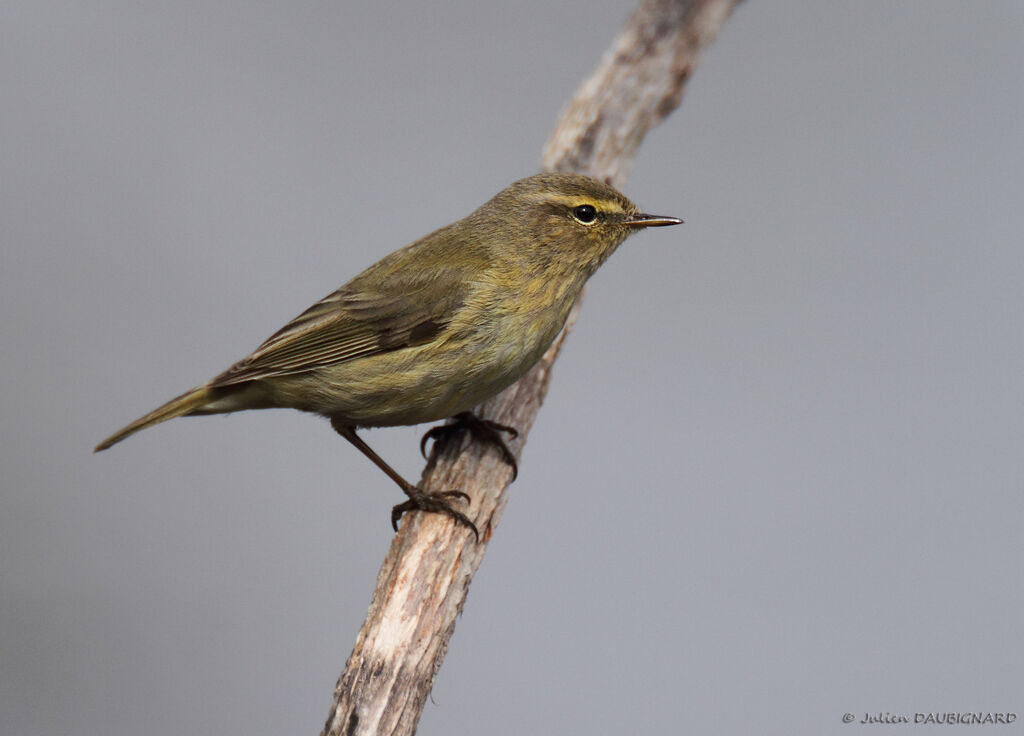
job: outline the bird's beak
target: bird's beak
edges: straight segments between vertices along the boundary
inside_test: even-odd
[[[673,217],[646,214],[636,214],[621,222],[621,224],[633,227],[667,226],[681,224],[685,222],[681,219]]]

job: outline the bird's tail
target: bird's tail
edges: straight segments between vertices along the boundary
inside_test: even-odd
[[[192,413],[206,404],[213,398],[211,389],[206,386],[199,386],[173,399],[123,428],[96,446],[94,452],[103,451],[133,434],[143,429],[174,418]]]

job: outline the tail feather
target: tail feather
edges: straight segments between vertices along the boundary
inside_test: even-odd
[[[105,450],[140,430],[177,417],[187,415],[206,404],[213,398],[211,389],[205,386],[200,386],[185,393],[175,398],[126,426],[96,446],[93,452],[99,452]]]

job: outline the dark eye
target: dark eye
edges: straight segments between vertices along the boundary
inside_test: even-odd
[[[576,220],[584,224],[589,224],[594,222],[597,217],[597,212],[594,206],[584,204],[573,208],[573,214]]]

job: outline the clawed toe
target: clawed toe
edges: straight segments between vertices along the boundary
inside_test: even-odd
[[[441,425],[432,428],[425,432],[420,441],[420,448],[423,458],[427,460],[426,446],[428,441],[438,441],[449,436],[455,431],[459,430],[459,425],[455,424]]]
[[[456,432],[466,430],[475,438],[490,443],[498,449],[506,463],[512,468],[512,481],[516,480],[518,473],[517,460],[501,436],[501,432],[507,433],[511,439],[516,439],[519,435],[518,431],[513,427],[477,417],[473,412],[463,412],[453,417],[454,421],[448,424],[431,428],[422,437],[420,443],[421,452],[426,460],[426,445],[429,440],[438,441],[446,439]]]
[[[365,443],[356,433],[355,427],[336,418],[332,418],[332,427],[365,455],[397,484],[408,497],[407,501],[392,508],[392,527],[398,532],[398,523],[405,512],[419,510],[442,513],[449,515],[472,530],[477,541],[479,541],[479,534],[476,526],[466,515],[454,509],[448,499],[460,499],[469,504],[471,500],[469,495],[461,491],[455,490],[431,493],[427,493],[405,480]]]
[[[467,504],[471,504],[471,499],[469,495],[464,492],[456,490],[449,491],[439,492],[433,495],[457,498],[464,500]]]
[[[393,507],[392,512],[392,525],[395,531],[398,532],[398,523],[404,513],[419,510],[429,512],[442,513],[452,517],[458,522],[465,525],[473,532],[475,539],[479,542],[479,533],[475,524],[463,513],[455,509],[447,499],[452,498],[459,498],[470,504],[470,497],[462,491],[449,491],[426,493],[417,488],[413,488],[407,491],[410,499]]]
[[[518,430],[511,426],[502,424],[488,420],[480,420],[492,429],[509,434],[510,439],[514,439],[518,438],[519,434]]]

